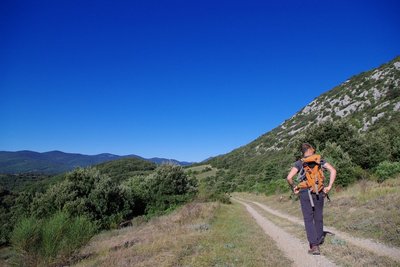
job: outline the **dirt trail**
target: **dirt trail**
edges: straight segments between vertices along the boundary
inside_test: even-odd
[[[348,242],[359,247],[367,250],[381,256],[385,256],[390,258],[396,261],[400,262],[400,249],[398,248],[390,247],[381,243],[376,242],[371,240],[362,238],[354,237],[344,232],[338,230],[333,227],[328,227],[324,226],[324,230],[334,233],[335,235]],[[237,199],[243,202],[252,203],[258,206],[262,209],[273,215],[283,218],[295,224],[304,225],[304,221],[292,216],[278,211],[258,202],[242,199]]]
[[[298,239],[286,232],[281,228],[277,226],[273,223],[261,215],[253,208],[245,202],[241,201],[237,199],[232,199],[235,201],[245,206],[247,210],[253,217],[256,221],[262,228],[266,234],[276,241],[278,247],[284,252],[286,256],[294,262],[293,266],[337,266],[325,257],[321,255],[315,256],[308,254],[306,250],[298,248],[303,247],[307,247],[307,245],[303,243]]]

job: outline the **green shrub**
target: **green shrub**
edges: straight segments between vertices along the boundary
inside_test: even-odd
[[[84,216],[97,223],[103,229],[109,229],[111,226],[119,223],[131,214],[134,200],[128,198],[128,192],[114,182],[109,176],[101,174],[97,169],[93,168],[81,169],[79,168],[66,175],[66,179],[62,182],[51,187],[43,194],[38,196],[33,200],[32,207],[32,215],[38,217],[47,217],[61,210],[72,216]]]
[[[377,167],[375,173],[377,175],[379,183],[380,182],[382,182],[387,179],[392,177],[396,174],[399,174],[400,172],[400,162],[395,162],[383,161],[385,162],[381,162]]]

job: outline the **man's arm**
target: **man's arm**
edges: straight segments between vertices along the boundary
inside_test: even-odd
[[[298,170],[297,168],[293,167],[292,168],[287,176],[287,181],[291,187],[294,193],[296,194],[300,191],[299,190],[298,188],[294,186],[293,177],[297,174]]]
[[[329,185],[326,187],[324,187],[324,193],[328,193],[331,189],[334,182],[336,178],[336,173],[337,173],[335,168],[331,165],[329,163],[325,163],[324,166],[330,173],[330,178]]]

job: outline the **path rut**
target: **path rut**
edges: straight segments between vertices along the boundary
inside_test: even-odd
[[[235,201],[245,206],[247,210],[252,216],[267,235],[271,237],[276,243],[279,248],[289,259],[293,260],[293,266],[299,267],[304,266],[337,266],[332,262],[322,255],[314,256],[309,254],[303,249],[299,249],[299,248],[308,246],[303,243],[297,238],[286,232],[281,228],[276,225],[264,217],[260,214],[253,208],[247,203],[237,199],[232,199]]]

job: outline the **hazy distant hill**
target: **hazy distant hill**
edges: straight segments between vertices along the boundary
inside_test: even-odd
[[[135,158],[145,160],[159,164],[166,162],[172,162],[179,165],[189,165],[192,163],[186,162],[182,162],[171,159],[158,158],[146,159],[136,155],[130,155],[122,156],[105,153],[96,155],[87,155],[72,153],[67,153],[59,151],[53,151],[41,153],[32,151],[18,151],[16,152],[0,151],[0,173],[24,173],[31,172],[35,173],[54,174],[69,171],[77,167],[84,167],[98,164],[118,159],[127,158]]]

